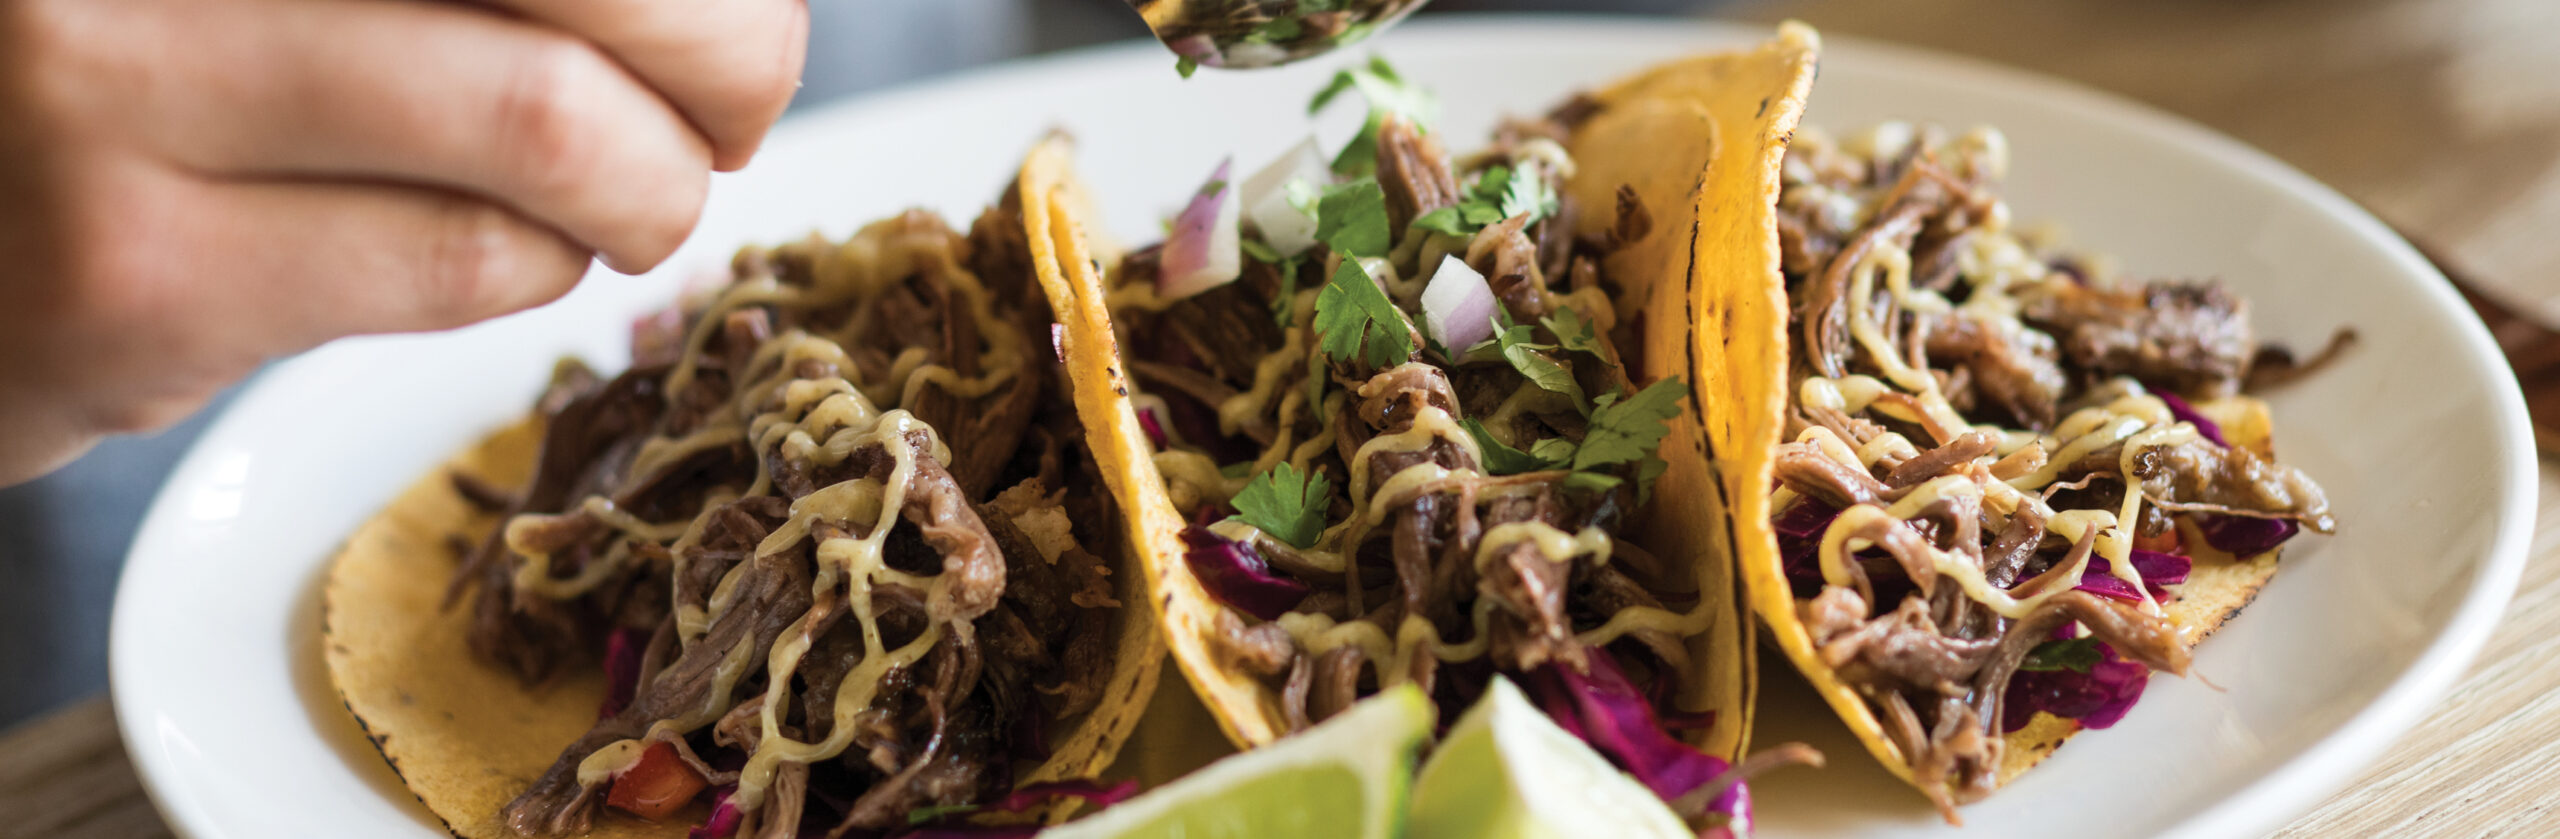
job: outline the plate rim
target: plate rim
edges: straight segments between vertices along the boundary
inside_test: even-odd
[[[2427,708],[2456,685],[2501,622],[2529,556],[2538,503],[2537,459],[2519,387],[2496,344],[2438,268],[2395,231],[2346,196],[2260,149],[2187,118],[2114,92],[1985,59],[1884,41],[1825,33],[1826,61],[1904,67],[1997,88],[2041,94],[2046,106],[2079,118],[2127,128],[2244,173],[2376,245],[2390,257],[2392,271],[2424,279],[2420,295],[2452,322],[2462,354],[2493,375],[2489,412],[2508,455],[2492,465],[2505,470],[2496,528],[2474,566],[2473,579],[2446,625],[2382,690],[2325,736],[2163,832],[2173,836],[2255,835],[2297,816],[2362,772],[2418,722]],[[153,496],[118,572],[108,638],[109,689],[120,739],[148,798],[177,836],[222,835],[208,813],[182,805],[165,791],[183,782],[183,772],[144,747],[154,720],[131,696],[151,675],[141,668],[146,638],[136,575],[127,573],[154,554],[165,554],[188,490],[200,483],[224,439],[242,434],[243,406],[261,400],[293,371],[330,362],[334,343],[279,362],[249,381],[178,462]],[[1068,73],[1161,51],[1152,40],[1134,39],[1030,56],[875,89],[791,115],[774,132],[819,132],[832,123],[919,97],[966,96],[970,90],[1053,72]],[[1412,21],[1410,32],[1458,38],[1471,31],[1569,27],[1578,38],[1657,40],[1667,19],[1689,24],[1702,43],[1762,38],[1774,25],[1757,21],[1585,13],[1462,13]]]

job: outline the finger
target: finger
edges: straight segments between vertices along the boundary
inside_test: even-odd
[[[462,8],[426,4],[263,0],[241,3],[179,2],[171,13],[141,16],[128,35],[140,50],[158,47],[157,70],[121,97],[163,154],[209,173],[257,176],[295,175],[391,180],[463,190],[504,204],[593,247],[615,269],[633,273],[653,266],[680,245],[697,219],[709,180],[709,149],[682,116],[594,46],[541,26]],[[167,78],[197,79],[201,85],[169,85]]]
[[[166,246],[178,253],[211,256],[193,261],[201,275],[187,278],[187,294],[214,295],[193,304],[201,312],[236,312],[240,328],[260,330],[271,352],[290,352],[350,334],[436,330],[461,326],[540,305],[566,293],[590,265],[590,252],[573,241],[502,206],[447,191],[385,185],[274,182],[204,183],[179,204],[194,206]]]
[[[713,142],[716,166],[724,171],[743,167],[797,91],[805,58],[809,26],[806,0],[483,0],[533,19],[549,23],[596,43],[672,101]]]

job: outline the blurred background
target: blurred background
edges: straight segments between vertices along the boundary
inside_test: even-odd
[[[1902,42],[2046,72],[2143,100],[2253,143],[2338,188],[2402,229],[2483,293],[2524,314],[2512,334],[2530,338],[2531,321],[2560,322],[2560,238],[2551,233],[2560,214],[2560,3],[2553,0],[2158,0],[2142,3],[2041,0],[1827,0],[1823,2],[1656,0],[1434,0],[1421,17],[1502,11],[1569,11],[1760,20],[1807,18],[1831,36]],[[118,572],[135,526],[171,466],[226,399],[192,421],[156,436],[109,441],[70,467],[35,483],[0,490],[0,730],[104,690],[108,613]],[[1146,36],[1142,23],[1118,0],[812,0],[813,42],[797,109],[820,107],[864,91],[1025,55]]]

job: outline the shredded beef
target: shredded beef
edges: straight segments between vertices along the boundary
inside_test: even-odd
[[[2074,370],[2092,379],[2126,376],[2200,400],[2232,395],[2248,373],[2258,347],[2247,318],[2247,304],[2217,283],[2162,282],[2153,282],[2137,290],[2109,290],[2069,283],[2042,283],[2022,314],[2029,324],[2056,336]]]

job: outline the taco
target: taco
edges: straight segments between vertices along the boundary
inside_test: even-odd
[[[963,235],[921,210],[872,224],[841,243],[818,239],[737,253],[731,281],[634,326],[633,367],[610,378],[565,361],[530,418],[489,438],[408,490],[349,540],[325,583],[326,661],[342,699],[415,794],[459,836],[873,836],[928,822],[1061,818],[1123,743],[1153,691],[1162,645],[1137,574],[1064,393],[1014,194]]]
[[[1811,30],[1790,24],[1779,39],[1752,49],[1677,63],[1501,126],[1489,148],[1452,161],[1429,126],[1431,99],[1380,60],[1342,71],[1313,101],[1316,110],[1355,90],[1371,105],[1361,134],[1332,156],[1308,140],[1249,178],[1222,163],[1155,246],[1109,254],[1061,140],[1025,166],[1026,206],[1037,264],[1064,326],[1064,350],[1097,461],[1124,509],[1175,659],[1229,737],[1248,748],[1297,732],[1386,687],[1416,683],[1453,719],[1499,674],[1522,682],[1561,720],[1692,816],[1733,819],[1741,796],[1728,763],[1746,752],[1753,678],[1751,621],[1738,597],[1733,548],[1696,382],[1723,384],[1693,345],[1695,272],[1719,269],[1728,241],[1775,237],[1766,210],[1723,219],[1712,197],[1750,183],[1774,197],[1777,158],[1811,80],[1816,42]]]
[[[2214,281],[2126,282],[2015,227],[1995,188],[2008,167],[2006,139],[1989,128],[1950,138],[1935,129],[1888,122],[1838,142],[1808,128],[1786,153],[1772,271],[1716,278],[1705,290],[1784,355],[1727,357],[1730,373],[1782,384],[1759,406],[1728,400],[1709,411],[1762,410],[1755,421],[1783,426],[1784,444],[1730,458],[1732,477],[1761,491],[1739,495],[1745,585],[1776,643],[1881,761],[1957,822],[1956,806],[1988,795],[2083,729],[2110,727],[2132,707],[2154,670],[2183,675],[2194,643],[2248,603],[2276,569],[2276,548],[2301,529],[2333,530],[2325,495],[2303,472],[2274,460],[2267,406],[2245,394],[2291,357],[2254,339],[2245,302]]]

